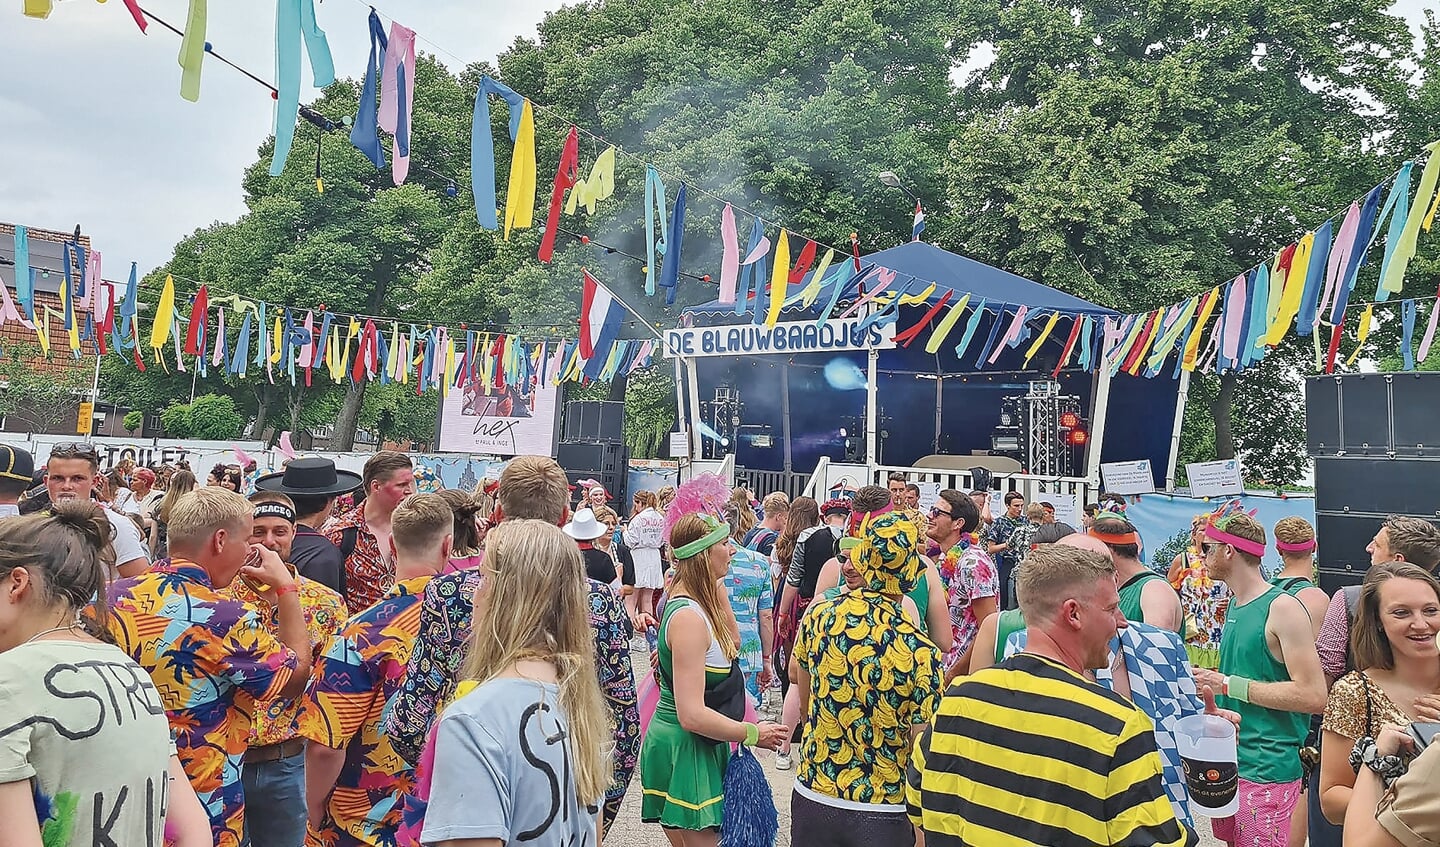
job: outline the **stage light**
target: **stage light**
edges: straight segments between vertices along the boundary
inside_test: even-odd
[[[1067,411],[1060,415],[1059,422],[1061,427],[1067,429],[1075,429],[1080,423],[1079,415],[1074,412]]]
[[[722,447],[728,447],[730,443],[730,439],[727,437],[722,437],[720,441]]]
[[[758,449],[767,449],[773,447],[773,437],[769,435],[756,435],[752,441],[752,446]]]
[[[1067,445],[1075,446],[1084,446],[1088,441],[1088,431],[1076,428],[1067,433],[1066,438]]]
[[[999,418],[1000,425],[1008,427],[1012,425],[1013,419],[1010,413],[1006,411],[1002,411]]]
[[[842,438],[847,438],[848,434],[846,428],[843,427],[839,429],[839,436]]]
[[[996,452],[1018,452],[1020,449],[1020,443],[1018,435],[992,435],[992,450]]]

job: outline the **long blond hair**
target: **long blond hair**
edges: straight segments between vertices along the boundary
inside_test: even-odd
[[[727,623],[730,607],[728,599],[709,570],[708,548],[693,556],[675,560],[675,579],[672,585],[671,596],[682,594],[687,595],[698,603],[708,620],[711,631],[727,659],[733,660],[738,656],[739,646],[736,637]],[[680,518],[671,530],[670,542],[672,549],[682,547],[707,535],[712,528],[700,516],[692,514]]]
[[[485,611],[476,615],[463,676],[483,684],[522,660],[550,661],[557,670],[560,703],[571,733],[570,752],[578,797],[583,804],[598,805],[613,780],[611,758],[614,748],[610,712],[606,708],[595,671],[597,659],[588,613],[589,601],[583,562],[577,545],[553,524],[531,518],[504,521],[488,533],[486,555],[482,567],[488,585]]]

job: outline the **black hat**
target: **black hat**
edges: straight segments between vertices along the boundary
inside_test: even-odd
[[[31,483],[35,473],[34,463],[32,455],[26,450],[6,444],[0,444],[0,479],[5,479]]]
[[[259,477],[255,483],[256,489],[287,494],[328,496],[348,493],[361,485],[361,476],[349,471],[337,470],[332,460],[315,457],[304,457],[290,461],[283,472],[269,474]]]

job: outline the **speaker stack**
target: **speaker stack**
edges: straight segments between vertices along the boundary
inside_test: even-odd
[[[600,482],[611,496],[610,506],[620,513],[627,503],[625,490],[628,476],[628,454],[623,441],[624,405],[619,401],[574,401],[565,405],[562,432],[563,438],[558,446],[557,459],[572,485],[583,479],[592,479]]]
[[[1435,424],[1435,411],[1440,409],[1440,373],[1352,374],[1310,377],[1306,379],[1307,452],[1314,462],[1318,569],[1321,588],[1329,592],[1362,581],[1371,560],[1365,548],[1389,515],[1409,515],[1440,522],[1440,431]]]

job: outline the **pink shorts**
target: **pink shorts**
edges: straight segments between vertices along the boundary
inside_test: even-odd
[[[1240,778],[1238,782],[1238,808],[1235,816],[1211,820],[1214,836],[1232,847],[1288,847],[1291,818],[1303,787],[1302,780],[1276,784],[1259,784]]]

